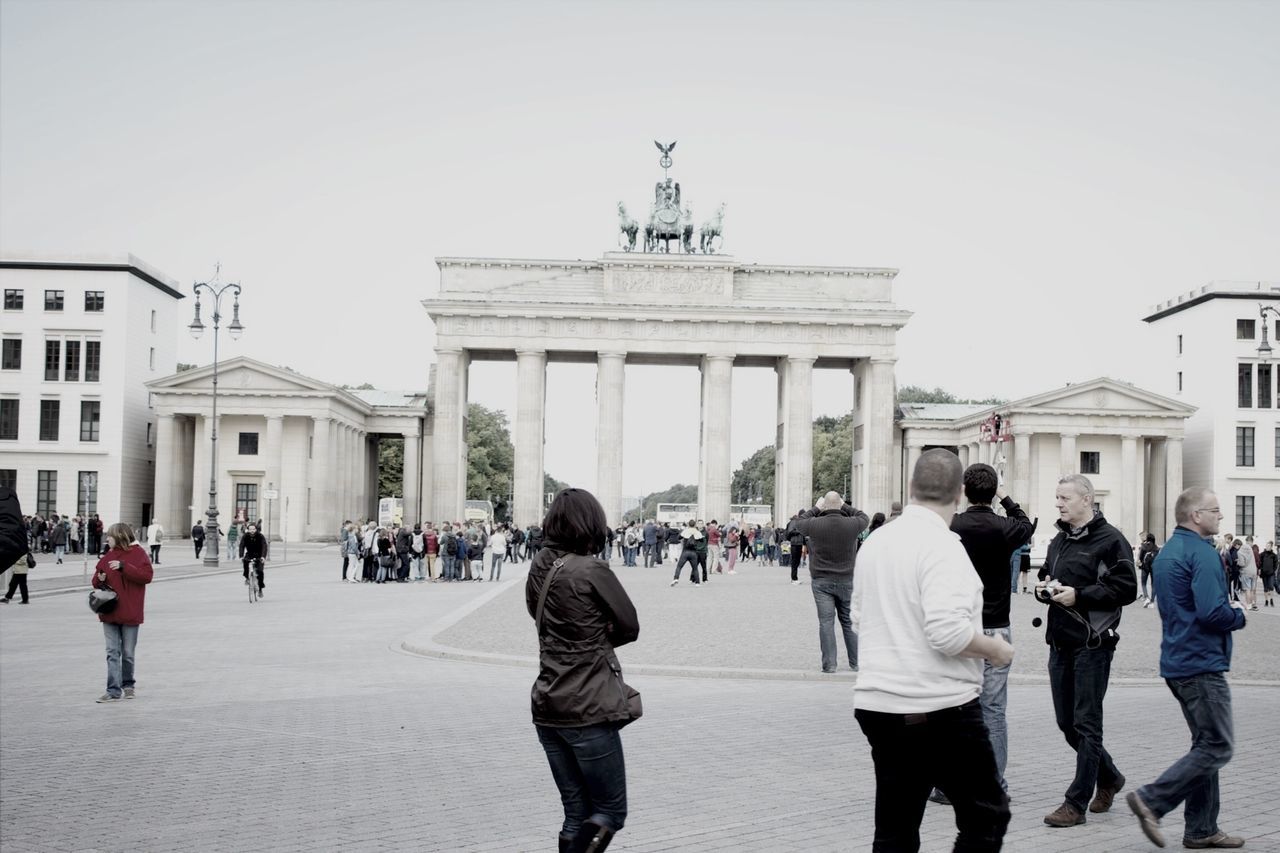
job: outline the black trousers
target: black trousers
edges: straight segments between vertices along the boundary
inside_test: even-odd
[[[693,583],[699,583],[698,568],[698,562],[696,552],[692,549],[682,549],[680,557],[676,565],[673,580],[678,580],[680,576],[682,569],[686,562],[690,564],[690,578]]]
[[[707,552],[701,552],[697,554],[697,564],[695,567],[695,571],[700,568],[701,572],[702,581],[707,581]]]
[[[29,598],[26,572],[20,574],[15,572],[11,577],[6,595],[4,596],[5,600],[12,600],[16,591],[20,590],[22,603],[28,602]]]
[[[857,709],[854,714],[871,747],[876,780],[874,853],[916,853],[920,848],[919,828],[931,788],[938,787],[953,803],[958,834],[953,849],[957,853],[984,853],[999,851],[1010,819],[1009,800],[1000,787],[999,775],[979,701],[975,699],[961,706],[921,715],[890,714]]]
[[[803,546],[798,546],[793,543],[791,547],[790,559],[791,577],[792,582],[798,580],[798,571],[801,561],[803,553]]]

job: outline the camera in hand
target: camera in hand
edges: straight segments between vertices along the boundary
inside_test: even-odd
[[[1047,582],[1042,590],[1036,591],[1036,598],[1045,603],[1049,603],[1054,595],[1062,589],[1062,585],[1058,580],[1054,579]]]

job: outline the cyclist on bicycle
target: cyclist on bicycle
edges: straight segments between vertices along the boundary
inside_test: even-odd
[[[243,575],[247,585],[249,578],[249,569],[252,561],[257,577],[260,597],[265,586],[264,573],[264,559],[266,552],[266,541],[264,536],[258,532],[256,525],[250,524],[240,543],[240,550],[243,566]]]

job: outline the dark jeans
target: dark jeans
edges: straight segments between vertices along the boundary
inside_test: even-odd
[[[260,558],[243,557],[242,559],[243,569],[243,577],[247,582],[249,575],[250,565],[252,562],[258,581],[258,585],[260,589],[265,589],[264,561]]]
[[[673,577],[674,580],[678,580],[680,576],[682,569],[686,562],[690,564],[690,578],[692,582],[696,584],[700,582],[698,572],[698,561],[696,552],[691,549],[682,549],[681,555],[676,565]]]
[[[1166,683],[1179,703],[1192,736],[1192,749],[1171,766],[1154,782],[1139,789],[1138,794],[1158,817],[1162,817],[1184,801],[1185,839],[1200,839],[1218,833],[1219,793],[1219,770],[1229,762],[1233,753],[1233,719],[1229,686],[1223,673],[1206,673],[1183,679],[1167,679]]]
[[[21,601],[25,603],[29,601],[29,596],[27,582],[27,573],[16,573],[16,572],[12,574],[7,591],[4,597],[6,601],[12,600],[16,591],[20,591],[21,597]]]
[[[194,553],[195,558],[199,560],[204,544],[204,538],[193,539]]]
[[[794,581],[798,580],[798,571],[802,557],[802,548],[793,544],[790,555],[791,580]]]
[[[151,557],[152,564],[159,564],[159,556],[161,545],[151,545],[150,547]]]
[[[560,792],[565,815],[561,832],[569,837],[575,835],[583,822],[594,816],[599,823],[608,825],[616,832],[623,828],[627,812],[625,764],[619,730],[613,723],[580,727],[558,728],[536,725],[538,737],[546,753],[553,778]]]
[[[342,572],[342,579],[346,581],[349,568],[351,555],[344,551],[343,555]]]
[[[1010,817],[1008,799],[1000,786],[993,753],[979,702],[974,700],[962,706],[920,715],[907,715],[855,710],[855,716],[871,747],[876,779],[874,853],[914,853],[920,849],[919,828],[930,791],[937,786],[953,804],[958,832],[953,850],[957,853],[999,852]]]
[[[1051,690],[1057,724],[1077,756],[1075,776],[1065,795],[1065,801],[1083,814],[1097,787],[1114,788],[1121,776],[1103,745],[1103,702],[1108,685],[1114,649],[1090,649],[1061,650],[1051,647],[1048,665]]]
[[[851,668],[856,669],[858,665],[858,650],[857,635],[852,628],[850,606],[853,580],[843,581],[822,577],[814,577],[810,583],[817,610],[822,667],[824,672],[834,672],[837,667],[837,656],[834,623],[837,615],[841,624],[848,661]]]

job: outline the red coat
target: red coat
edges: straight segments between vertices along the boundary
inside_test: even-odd
[[[109,586],[119,597],[117,606],[112,612],[98,615],[101,622],[128,626],[142,625],[144,619],[145,586],[153,580],[153,567],[145,549],[137,543],[125,550],[112,549],[98,561],[92,583],[99,587]],[[122,567],[118,571],[107,567],[111,561],[119,561]],[[105,580],[99,580],[100,573],[105,573]]]

